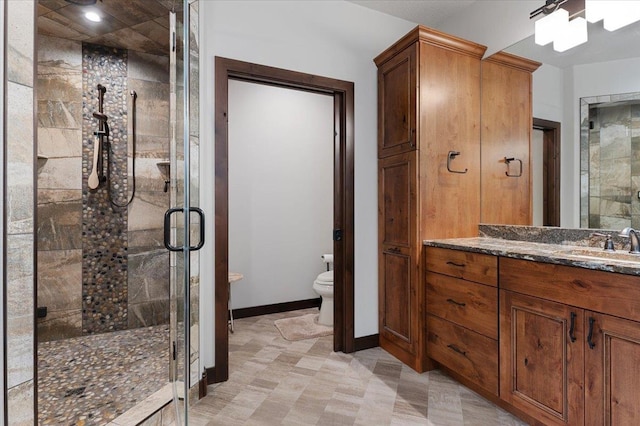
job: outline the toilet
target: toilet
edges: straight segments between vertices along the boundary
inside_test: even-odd
[[[327,326],[333,326],[333,297],[334,275],[334,271],[330,270],[319,274],[313,284],[313,289],[322,299],[318,321],[319,324]]]

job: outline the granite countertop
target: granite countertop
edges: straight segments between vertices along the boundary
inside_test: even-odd
[[[640,256],[632,255],[625,250],[618,250],[614,253],[604,252],[601,247],[589,247],[575,242],[575,245],[564,242],[560,244],[513,240],[490,237],[478,237],[476,238],[462,238],[431,240],[424,241],[424,245],[428,246],[459,250],[525,260],[578,267],[589,269],[640,276]]]

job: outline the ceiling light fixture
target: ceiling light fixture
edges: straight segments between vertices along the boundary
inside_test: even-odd
[[[553,48],[558,52],[563,52],[588,41],[587,22],[584,18],[579,17],[569,21],[567,21],[558,34],[557,38],[553,42]]]
[[[85,13],[85,18],[90,21],[95,22],[101,22],[102,18],[101,17],[98,13],[91,11]]]
[[[562,52],[584,43],[588,40],[587,22],[594,23],[602,21],[605,30],[614,31],[635,22],[640,21],[640,1],[634,0],[584,0],[584,6],[577,8],[575,0],[546,0],[544,5],[530,13],[530,19],[542,14],[542,18],[535,22],[535,43],[543,46],[553,42],[554,51]],[[566,4],[567,9],[571,11],[571,17],[568,11],[559,6]],[[583,11],[584,17],[578,17]]]
[[[605,1],[599,0],[585,0],[585,14],[587,21],[594,23],[602,20],[604,29],[610,31],[614,31],[628,25],[640,20],[640,1],[633,1],[627,0],[623,1],[617,0],[609,0]]]

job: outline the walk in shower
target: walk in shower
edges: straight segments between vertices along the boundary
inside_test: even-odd
[[[162,0],[103,0],[97,1],[39,0],[37,6],[37,290],[37,407],[39,424],[106,424],[132,408],[151,395],[165,388],[177,407],[184,406],[186,390],[197,384],[198,366],[197,339],[197,318],[192,312],[186,328],[184,318],[198,302],[198,262],[188,251],[170,251],[164,248],[192,233],[179,215],[168,216],[169,230],[165,232],[165,211],[197,203],[197,156],[198,147],[197,92],[197,2]],[[191,38],[182,37],[183,16],[191,16]],[[102,22],[86,21],[86,12],[93,12],[102,17]],[[186,366],[191,368],[190,383],[185,387]],[[190,363],[180,362],[189,347]],[[187,62],[183,57],[184,45],[190,53]],[[185,80],[185,62],[190,69]],[[183,101],[185,91],[191,95]]]

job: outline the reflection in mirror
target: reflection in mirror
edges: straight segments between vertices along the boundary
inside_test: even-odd
[[[536,45],[532,36],[506,49],[506,52],[544,63],[533,75],[533,117],[560,122],[562,126],[561,157],[561,223],[562,227],[590,227],[619,230],[631,223],[640,228],[640,200],[637,195],[640,188],[640,164],[637,173],[630,168],[636,150],[640,149],[639,145],[628,138],[628,165],[626,172],[629,178],[616,178],[622,171],[619,161],[601,161],[596,165],[590,166],[590,158],[595,154],[581,148],[581,124],[584,120],[581,116],[581,98],[588,104],[600,104],[621,101],[618,95],[640,93],[640,80],[637,75],[640,65],[640,23],[636,23],[613,32],[605,31],[600,23],[588,24],[589,42],[562,53],[554,52],[552,45],[542,46]],[[615,180],[615,195],[606,195],[593,189],[591,194],[599,198],[590,200],[588,196],[590,175],[597,169],[600,176]],[[607,124],[605,134],[599,133],[599,146],[611,146],[611,152],[607,151],[605,156],[616,156],[615,148],[619,143],[607,140],[612,127]],[[621,204],[619,197],[624,192],[627,200]],[[622,180],[626,181],[624,190],[619,184]],[[534,212],[539,201],[534,200]],[[635,112],[636,121],[640,120],[640,116]],[[633,222],[633,213],[636,213],[637,219]],[[586,119],[587,127],[591,119]],[[532,167],[536,167],[534,157]],[[587,105],[586,114],[590,113]]]
[[[637,229],[640,224],[640,162],[638,158],[640,154],[640,93],[624,94],[581,98],[581,164],[580,168],[581,184],[581,206],[580,211],[581,227],[615,229],[622,229],[629,226]]]

